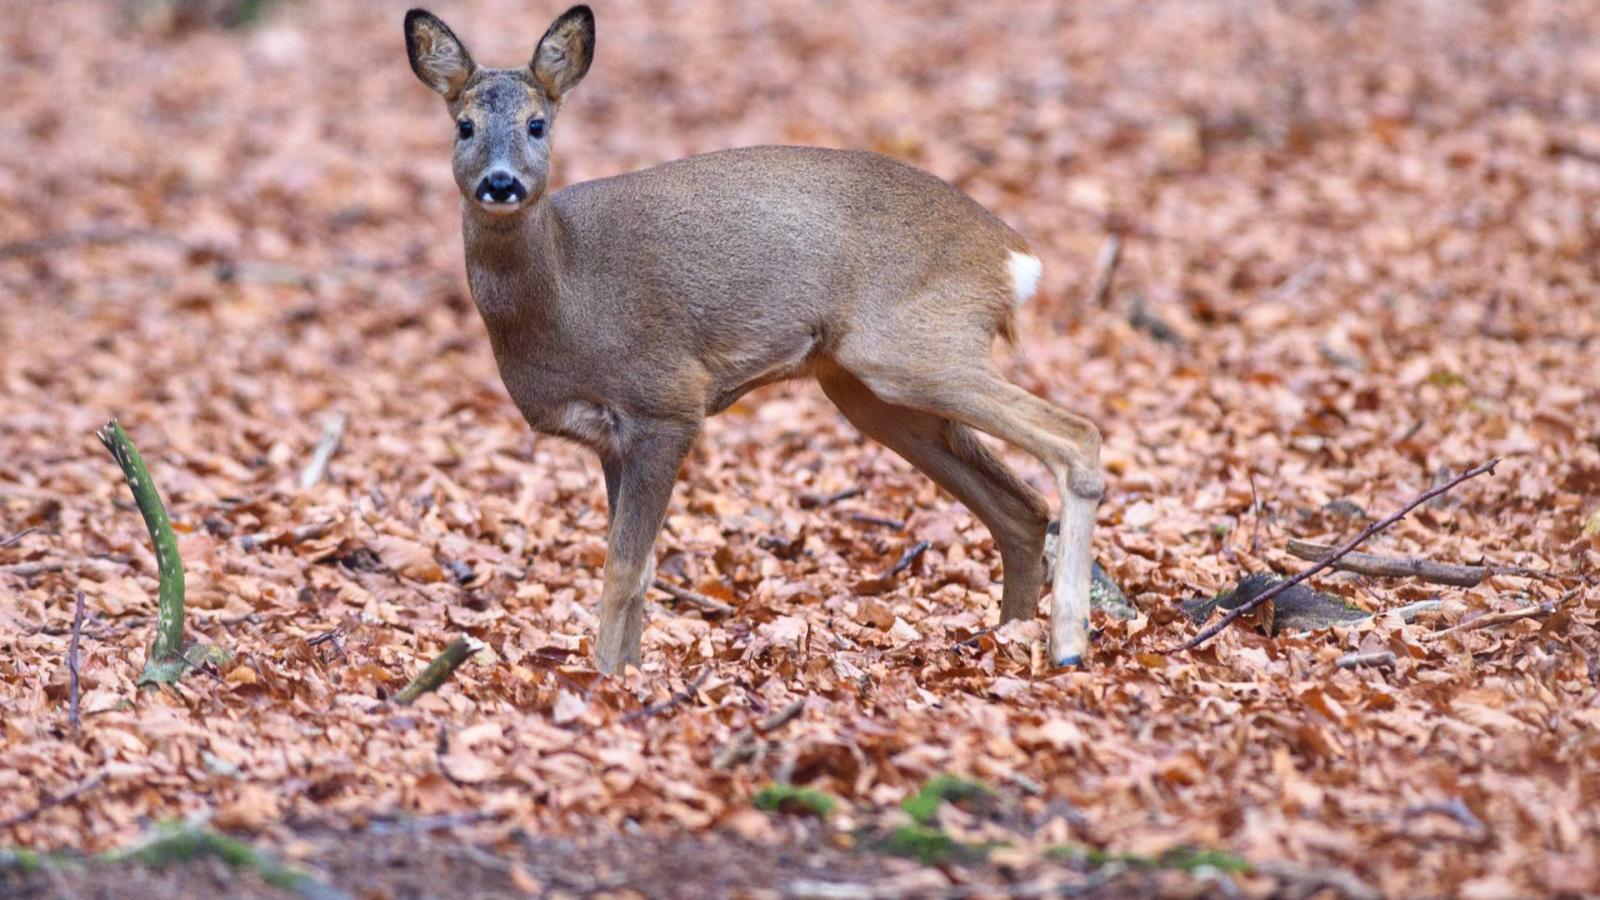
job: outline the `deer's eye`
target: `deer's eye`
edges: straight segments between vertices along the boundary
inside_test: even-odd
[[[457,128],[458,138],[464,140],[472,138],[475,132],[475,128],[473,124],[470,120],[463,119],[458,121]]]
[[[536,118],[529,121],[528,126],[528,132],[530,137],[534,139],[539,139],[544,136],[546,124],[544,119]]]

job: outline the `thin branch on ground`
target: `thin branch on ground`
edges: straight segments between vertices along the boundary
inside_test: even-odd
[[[652,580],[653,587],[667,594],[675,600],[692,605],[706,612],[721,615],[734,615],[738,610],[731,605],[707,596],[701,593],[674,585],[659,578]]]
[[[859,486],[853,486],[825,496],[813,493],[801,493],[798,498],[798,505],[803,509],[808,509],[828,506],[861,495],[865,490]]]
[[[80,714],[80,678],[78,654],[85,611],[85,595],[80,589],[76,594],[74,615],[71,636],[68,647],[67,660],[69,679],[69,719],[73,734],[77,735],[81,731]]]
[[[872,514],[858,512],[850,514],[850,520],[857,523],[883,526],[895,531],[903,531],[905,527],[905,521],[894,518]]]
[[[347,416],[342,413],[336,413],[328,419],[321,437],[308,464],[302,472],[299,481],[300,490],[309,490],[321,481],[333,456],[338,450],[347,422]]]
[[[713,768],[721,770],[740,765],[753,759],[758,751],[757,738],[781,727],[796,718],[804,711],[808,697],[801,697],[783,708],[735,734],[713,757]]]
[[[65,562],[58,560],[42,560],[11,564],[0,565],[0,574],[23,576],[62,571],[66,566]]]
[[[1292,577],[1279,582],[1269,589],[1229,612],[1216,622],[1182,645],[1178,649],[1194,649],[1224,630],[1234,622],[1291,587],[1328,568],[1374,535],[1399,521],[1421,504],[1452,489],[1466,480],[1493,470],[1500,460],[1496,457],[1420,494],[1390,516],[1371,524],[1320,562]]]
[[[649,705],[630,712],[621,717],[619,724],[625,724],[657,715],[692,698],[709,676],[711,668],[707,667],[702,669],[698,676],[688,685],[683,689],[675,693],[665,701]]]
[[[469,658],[484,647],[482,643],[468,636],[462,636],[454,641],[404,688],[393,696],[392,702],[408,706],[424,694],[439,689],[448,678]]]
[[[1109,305],[1116,273],[1121,259],[1123,242],[1119,235],[1111,234],[1106,238],[1097,255],[1094,278],[1088,300],[1088,309],[1103,309]]]
[[[1257,492],[1253,471],[1248,473],[1252,500],[1252,556],[1260,557],[1260,538],[1261,516],[1262,510]]]
[[[110,245],[141,240],[181,247],[186,246],[182,240],[168,233],[148,228],[113,226],[96,226],[80,230],[62,232],[0,245],[0,261],[44,254],[87,245]]]
[[[286,531],[264,531],[243,536],[239,539],[243,549],[250,550],[273,543],[295,544],[324,537],[330,532],[335,524],[334,519],[325,521],[305,524]]]
[[[0,821],[0,831],[8,829],[31,821],[48,810],[68,803],[99,786],[106,778],[105,773],[101,772],[74,788],[64,793],[44,799],[34,807]]]
[[[913,563],[931,547],[931,543],[926,540],[920,540],[906,551],[883,577],[886,580],[893,578],[910,568]]]
[[[1558,608],[1577,595],[1581,588],[1574,588],[1553,601],[1546,601],[1514,610],[1487,614],[1436,632],[1420,635],[1420,639],[1429,641],[1436,640],[1449,635],[1469,632],[1522,620],[1550,615]]]
[[[1489,828],[1466,804],[1460,797],[1453,797],[1448,801],[1427,803],[1410,806],[1401,812],[1402,822],[1426,815],[1441,815],[1451,818],[1472,834],[1474,838],[1481,840],[1489,836]]]
[[[1418,557],[1385,555],[1362,552],[1351,552],[1334,562],[1333,568],[1378,577],[1413,577],[1434,583],[1463,587],[1473,587],[1497,571],[1486,566],[1471,566],[1436,562]],[[1287,552],[1301,559],[1314,562],[1323,560],[1335,551],[1333,547],[1292,538],[1287,544]]]
[[[0,541],[0,550],[18,543],[24,537],[39,530],[37,527],[29,527],[7,537]]]
[[[1436,599],[1426,599],[1418,601],[1380,613],[1379,615],[1398,615],[1407,624],[1413,623],[1421,613],[1437,611],[1443,608],[1443,601]]]
[[[1396,655],[1391,651],[1378,651],[1346,654],[1336,661],[1336,667],[1340,669],[1352,669],[1364,667],[1383,667],[1393,665],[1396,661]]]

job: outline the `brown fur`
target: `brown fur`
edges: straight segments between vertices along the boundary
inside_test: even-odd
[[[594,449],[603,462],[612,514],[595,661],[607,673],[637,658],[650,555],[679,466],[704,420],[758,385],[813,374],[856,426],[899,452],[976,511],[995,535],[1005,567],[1004,618],[1033,616],[1043,576],[1045,502],[976,441],[969,428],[988,431],[1037,455],[1077,495],[1099,497],[1098,435],[1093,426],[1003,381],[989,359],[994,337],[1011,332],[1015,295],[1007,260],[1012,252],[1029,253],[1024,240],[981,206],[936,177],[876,154],[797,147],[757,147],[711,153],[546,194],[549,142],[519,138],[531,116],[554,122],[560,101],[587,69],[594,44],[592,16],[579,7],[557,20],[535,52],[531,69],[473,71],[447,99],[453,115],[474,120],[482,140],[457,142],[456,175],[465,197],[463,222],[470,283],[507,389],[533,428],[574,439]],[[529,202],[507,215],[488,211],[472,198],[485,166],[504,166],[531,186]],[[407,17],[408,40],[418,74],[431,87],[452,79],[429,69],[429,58],[455,59],[435,38],[449,29],[423,12]]]

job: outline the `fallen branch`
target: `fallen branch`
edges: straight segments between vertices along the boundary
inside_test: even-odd
[[[1398,615],[1407,624],[1413,623],[1421,612],[1439,611],[1443,605],[1442,601],[1437,599],[1427,599],[1418,601],[1380,613],[1379,615]]]
[[[226,660],[227,653],[199,643],[184,645],[184,570],[175,535],[157,489],[141,456],[118,422],[114,419],[95,433],[120,466],[149,532],[158,563],[159,595],[157,633],[151,644],[146,664],[138,680],[141,685],[176,682],[187,669],[206,662]]]
[[[1366,666],[1381,667],[1393,665],[1396,660],[1396,656],[1393,652],[1385,650],[1361,653],[1353,653],[1342,656],[1336,661],[1336,667],[1340,669],[1353,669]]]
[[[62,232],[0,245],[0,261],[48,253],[83,245],[107,245],[132,241],[144,240],[176,246],[185,246],[180,239],[170,234],[148,228],[109,226],[96,226],[76,231]]]
[[[1255,872],[1271,877],[1279,883],[1281,893],[1286,896],[1309,897],[1327,889],[1345,900],[1380,900],[1384,895],[1361,880],[1359,876],[1346,870],[1334,868],[1314,868],[1287,861],[1267,861],[1254,864]]]
[[[798,505],[803,509],[807,509],[828,506],[863,494],[863,488],[855,486],[828,495],[821,495],[813,493],[801,493],[798,498]]]
[[[1435,562],[1417,557],[1400,557],[1361,552],[1350,552],[1332,562],[1333,568],[1378,577],[1414,577],[1430,582],[1461,587],[1473,587],[1497,571],[1486,566],[1470,566]],[[1328,558],[1336,549],[1332,547],[1291,538],[1286,549],[1290,554],[1307,561],[1318,562]]]
[[[1120,262],[1122,247],[1122,238],[1116,234],[1111,234],[1106,238],[1097,255],[1095,273],[1089,297],[1089,308],[1101,309],[1108,305],[1116,272]]]
[[[737,612],[736,608],[726,603],[716,600],[698,592],[686,589],[657,578],[652,581],[652,586],[670,596],[674,599],[697,607],[704,611],[720,615],[732,615]]]
[[[241,549],[252,550],[273,543],[293,544],[318,539],[327,535],[333,529],[334,519],[321,522],[305,524],[286,531],[265,531],[246,535],[240,538]]]
[[[883,577],[885,580],[893,578],[906,570],[923,554],[932,546],[928,540],[921,540],[907,550]]]
[[[105,779],[105,775],[102,771],[73,789],[53,797],[47,797],[31,808],[8,818],[0,821],[0,831],[8,829],[31,821],[46,811],[69,802],[99,786]]]
[[[804,710],[808,698],[801,697],[782,709],[749,726],[736,733],[730,741],[717,751],[713,758],[713,769],[724,770],[747,762],[757,754],[757,738],[781,727],[799,716]]]
[[[67,661],[69,677],[69,719],[73,734],[77,735],[80,731],[80,679],[78,653],[85,610],[85,596],[80,589],[76,593],[75,608],[71,636],[68,647]]]
[[[482,643],[468,636],[462,636],[454,641],[404,688],[392,697],[394,703],[405,705],[411,704],[423,694],[437,690],[466,660],[483,648]]]
[[[1315,565],[1290,578],[1286,579],[1229,612],[1216,622],[1182,645],[1179,649],[1194,649],[1219,633],[1241,617],[1291,587],[1326,569],[1374,535],[1399,521],[1421,504],[1452,489],[1464,481],[1486,472],[1492,472],[1499,461],[1497,457],[1488,461],[1418,495],[1390,516],[1369,525],[1353,538]]]
[[[342,413],[336,413],[327,421],[322,435],[314,451],[311,459],[301,474],[299,484],[300,490],[309,490],[321,481],[334,454],[340,445],[348,418]]]
[[[0,541],[0,549],[11,546],[19,542],[22,538],[31,533],[38,531],[37,527],[29,527],[7,537]]]
[[[630,712],[621,717],[619,724],[626,724],[637,720],[654,716],[666,710],[674,707],[692,698],[709,676],[711,668],[707,667],[702,669],[698,676],[683,689],[675,693],[665,701],[649,705]]]
[[[1548,601],[1514,610],[1487,614],[1436,632],[1419,635],[1420,640],[1430,641],[1454,634],[1464,633],[1530,618],[1540,617],[1552,614],[1558,607],[1577,595],[1581,588],[1575,588],[1553,601]]]
[[[0,565],[0,574],[23,576],[62,571],[65,567],[65,562],[58,560],[44,560]]]
[[[1483,840],[1489,836],[1489,828],[1465,803],[1460,797],[1453,797],[1448,801],[1419,804],[1408,807],[1401,812],[1401,821],[1407,822],[1414,818],[1426,815],[1443,815],[1454,820],[1470,833],[1474,839]]]
[[[895,531],[902,531],[905,527],[905,521],[879,515],[857,512],[850,515],[850,520],[857,523],[883,526]]]

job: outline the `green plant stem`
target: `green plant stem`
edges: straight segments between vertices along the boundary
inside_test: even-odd
[[[159,584],[159,609],[157,633],[150,649],[151,659],[166,660],[183,657],[184,593],[184,571],[174,532],[162,501],[142,457],[116,419],[112,419],[97,435],[120,466],[149,532],[158,562]]]

